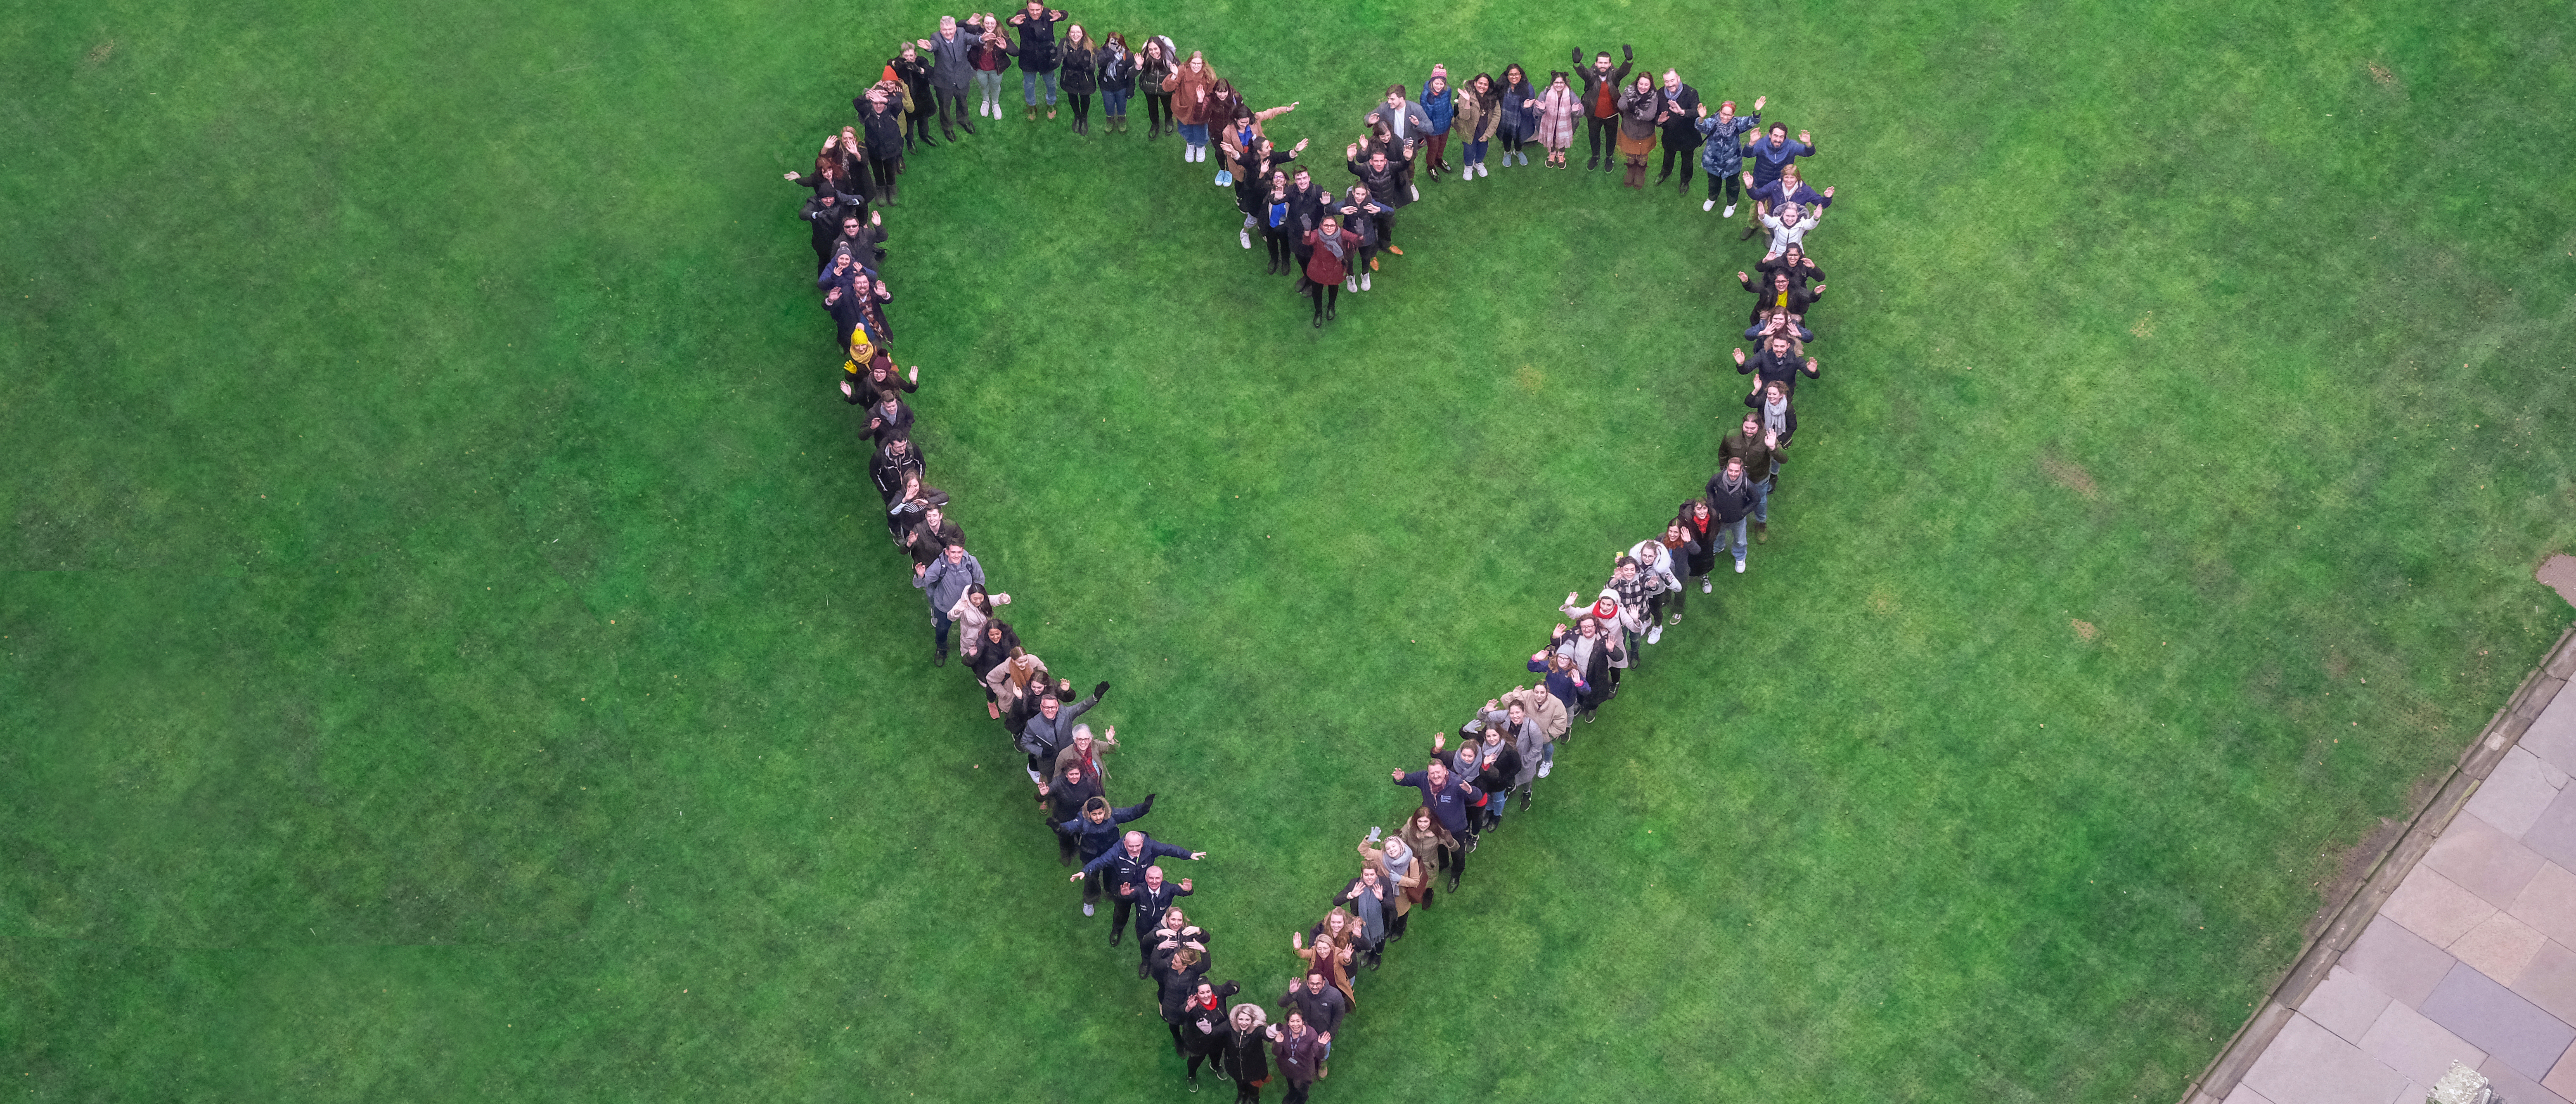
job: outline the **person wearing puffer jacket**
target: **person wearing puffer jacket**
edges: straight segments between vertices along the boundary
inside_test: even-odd
[[[1436,182],[1441,173],[1451,170],[1444,158],[1449,135],[1457,110],[1457,95],[1450,85],[1444,65],[1435,65],[1432,76],[1425,82],[1419,105],[1429,124],[1426,129],[1428,153],[1425,159],[1427,169]]]
[[[1709,194],[1703,211],[1714,209],[1724,191],[1726,206],[1721,218],[1732,218],[1740,201],[1742,184],[1739,178],[1744,162],[1741,134],[1760,129],[1760,112],[1767,99],[1758,96],[1751,115],[1735,116],[1733,101],[1723,101],[1715,115],[1710,115],[1704,102],[1698,109],[1699,117],[1695,127],[1702,137],[1701,166],[1707,177]]]

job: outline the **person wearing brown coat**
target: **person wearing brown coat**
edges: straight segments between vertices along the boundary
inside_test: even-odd
[[[1206,160],[1210,139],[1209,104],[1217,79],[1201,52],[1194,51],[1162,84],[1162,90],[1173,95],[1171,108],[1178,131],[1185,143],[1185,161],[1202,162]]]
[[[1315,1031],[1307,1025],[1301,1012],[1289,1012],[1286,1028],[1272,1027],[1270,1037],[1272,1054],[1280,1073],[1287,1083],[1286,1104],[1305,1104],[1314,1082],[1319,1076],[1329,1034]]]
[[[1342,282],[1350,274],[1361,244],[1359,237],[1343,229],[1335,218],[1325,217],[1317,230],[1308,232],[1303,239],[1311,254],[1307,265],[1308,293],[1315,303],[1313,326],[1320,329],[1325,320],[1333,317]]]

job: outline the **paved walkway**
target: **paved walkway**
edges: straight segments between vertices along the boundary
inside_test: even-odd
[[[2394,846],[2373,885],[2362,889],[2218,1065],[2191,1104],[2419,1104],[2454,1060],[2480,1070],[2507,1104],[2576,1104],[2576,784],[2576,690],[2563,689],[2576,668],[2576,637],[2570,637],[2484,735],[2455,778],[2466,803],[2449,805],[2438,795],[2406,842]]]

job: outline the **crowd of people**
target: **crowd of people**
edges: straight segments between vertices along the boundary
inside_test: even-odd
[[[1454,84],[1438,64],[1416,94],[1397,84],[1359,116],[1365,133],[1344,148],[1351,184],[1337,196],[1296,162],[1310,142],[1279,145],[1263,129],[1299,104],[1257,110],[1195,50],[1184,56],[1167,36],[1097,35],[1037,2],[1010,16],[943,17],[932,36],[904,44],[876,83],[852,100],[860,122],[826,139],[811,174],[786,174],[814,194],[799,215],[811,225],[822,303],[835,322],[842,400],[859,407],[890,539],[929,606],[935,666],[956,656],[984,693],[987,711],[1023,755],[1037,818],[1053,833],[1086,918],[1107,901],[1112,947],[1134,926],[1138,976],[1148,980],[1189,1091],[1204,1066],[1251,1102],[1274,1080],[1298,1103],[1327,1075],[1334,1036],[1357,1005],[1356,988],[1442,892],[1459,893],[1468,858],[1517,805],[1525,815],[1577,723],[1591,723],[1684,612],[1689,592],[1712,593],[1722,554],[1745,573],[1751,544],[1767,543],[1769,509],[1797,427],[1794,390],[1820,377],[1811,312],[1825,292],[1824,275],[1804,245],[1833,196],[1802,184],[1796,161],[1816,153],[1812,139],[1730,101],[1712,111],[1675,71],[1632,79],[1633,50],[1616,67],[1606,51],[1536,84],[1517,63]],[[1004,619],[1011,595],[991,588],[944,491],[931,485],[913,406],[921,369],[899,370],[889,350],[883,207],[898,205],[906,155],[966,130],[970,92],[979,118],[1002,120],[1001,74],[1019,68],[1027,122],[1068,100],[1073,134],[1087,134],[1095,95],[1109,131],[1123,134],[1134,94],[1146,97],[1150,140],[1171,128],[1190,163],[1218,158],[1216,183],[1232,187],[1244,217],[1243,248],[1256,230],[1268,242],[1271,274],[1297,273],[1320,327],[1343,291],[1366,291],[1381,252],[1395,254],[1395,213],[1420,199],[1422,180],[1483,178],[1497,138],[1506,167],[1538,145],[1550,166],[1568,168],[1579,119],[1588,138],[1587,171],[1625,162],[1625,183],[1640,188],[1653,151],[1663,146],[1662,184],[1678,163],[1686,196],[1694,162],[1708,175],[1706,211],[1751,197],[1754,220],[1737,240],[1768,230],[1764,255],[1737,279],[1754,299],[1734,362],[1750,382],[1741,422],[1723,437],[1703,492],[1618,555],[1594,597],[1568,593],[1560,621],[1524,664],[1531,677],[1471,709],[1455,735],[1434,733],[1420,768],[1393,767],[1389,783],[1411,791],[1394,823],[1357,840],[1351,873],[1312,922],[1291,926],[1292,978],[1275,1000],[1244,1000],[1239,982],[1211,980],[1210,936],[1183,907],[1196,882],[1165,869],[1208,856],[1137,828],[1156,800],[1114,804],[1106,762],[1120,747],[1115,726],[1087,723],[1112,686],[1100,680],[1083,696]]]

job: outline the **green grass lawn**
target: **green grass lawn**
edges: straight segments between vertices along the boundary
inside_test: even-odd
[[[1132,1100],[1181,1091],[1146,992],[1062,879],[1018,763],[957,667],[930,669],[922,606],[881,538],[788,184],[896,36],[927,33],[927,5],[107,4],[26,7],[0,34],[0,432],[0,1072],[29,1100]],[[1169,31],[1266,105],[1302,101],[1272,132],[1337,151],[1373,89],[1635,41],[1641,61],[1815,133],[1841,202],[1814,246],[1833,284],[1772,541],[1670,634],[1468,876],[1370,976],[1319,1097],[1335,1100],[2170,1101],[2289,962],[2338,858],[2472,736],[2571,616],[2528,572],[2576,537],[2576,195],[2564,183],[2576,81],[2561,9],[2533,2],[2105,5],[1265,5],[1076,7],[1089,27]],[[1274,996],[1360,833],[1407,806],[1382,775],[1521,673],[1554,608],[1703,481],[1743,385],[1724,369],[1754,248],[1680,198],[1539,168],[1426,185],[1378,284],[1319,334],[1176,141],[1148,142],[1010,119],[916,158],[890,225],[898,357],[919,365],[930,466],[1032,647],[1078,684],[1110,679],[1116,796],[1163,795],[1145,828],[1213,855],[1191,869],[1220,976]]]

